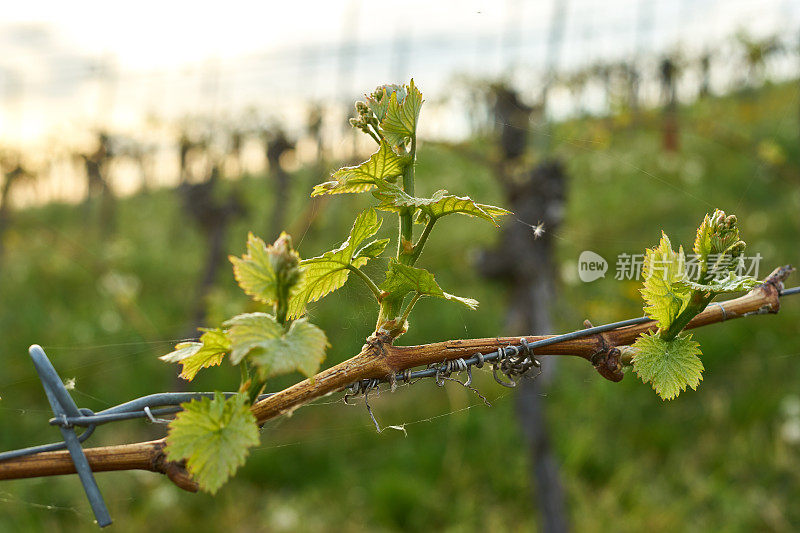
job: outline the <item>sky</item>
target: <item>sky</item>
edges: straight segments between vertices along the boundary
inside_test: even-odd
[[[4,6],[2,18],[5,23],[45,23],[57,29],[58,33],[83,52],[114,53],[125,66],[135,69],[173,67],[214,57],[222,59],[236,57],[244,54],[305,44],[333,44],[341,40],[348,18],[352,20],[354,37],[373,40],[397,33],[403,25],[411,25],[415,31],[426,32],[441,29],[445,20],[448,27],[468,33],[496,24],[503,16],[502,2],[483,2],[474,0],[433,2],[409,1],[401,11],[396,3],[342,1],[248,2],[237,0],[215,3],[143,0],[138,2],[125,4],[102,1],[67,2],[18,2]]]
[[[530,0],[408,0],[403,2],[331,1],[194,2],[141,0],[136,3],[103,1],[33,1],[5,3],[0,20],[0,139],[33,140],[87,122],[107,121],[127,126],[147,115],[176,116],[202,110],[243,110],[253,106],[269,109],[280,119],[292,120],[303,101],[335,98],[350,102],[355,95],[379,84],[414,76],[427,90],[426,95],[442,96],[455,72],[484,77],[498,76],[521,65],[540,75],[551,62],[562,69],[597,60],[652,53],[679,45],[688,50],[700,50],[742,28],[753,34],[800,33],[800,0],[567,0],[563,2]],[[554,9],[560,4],[566,20],[557,59],[553,59],[548,45]]]

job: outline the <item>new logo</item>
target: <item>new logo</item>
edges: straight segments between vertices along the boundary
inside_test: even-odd
[[[603,257],[596,253],[591,251],[583,251],[580,255],[578,261],[578,273],[582,282],[592,282],[604,276],[608,269],[608,263]]]

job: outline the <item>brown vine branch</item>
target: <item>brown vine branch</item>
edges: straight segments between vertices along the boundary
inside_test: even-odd
[[[373,378],[384,379],[396,372],[433,363],[495,351],[504,346],[520,344],[522,339],[532,343],[553,336],[511,336],[476,339],[452,340],[424,345],[397,347],[379,340],[368,342],[357,355],[316,375],[313,380],[304,380],[254,404],[251,410],[261,424],[295,409],[319,397],[342,390],[353,382]],[[85,449],[85,454],[93,471],[97,472],[140,469],[166,474],[175,484],[186,490],[195,491],[197,487],[181,464],[168,461],[164,452],[164,439],[147,442]],[[710,305],[686,326],[691,329],[752,314],[777,313],[780,307],[779,297],[783,282],[794,269],[787,266],[775,269],[765,282],[742,297]],[[643,332],[655,329],[654,321],[555,343],[533,351],[538,355],[578,356],[596,364],[598,354],[607,353],[616,347],[629,345]],[[67,474],[74,473],[75,469],[67,451],[55,451],[0,462],[0,480]]]

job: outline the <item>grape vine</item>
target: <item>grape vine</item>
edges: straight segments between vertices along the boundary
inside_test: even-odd
[[[497,226],[499,218],[510,213],[506,210],[439,190],[428,198],[415,196],[415,169],[418,122],[423,99],[412,78],[407,85],[382,85],[355,106],[357,115],[350,123],[376,141],[377,149],[363,164],[341,168],[332,174],[330,180],[313,187],[312,196],[371,192],[378,204],[358,214],[347,239],[338,247],[313,258],[301,260],[286,233],[270,245],[250,234],[245,255],[231,258],[236,280],[247,295],[268,307],[268,312],[242,314],[225,321],[220,328],[204,329],[199,341],[179,343],[174,351],[161,357],[163,361],[182,364],[181,378],[191,381],[199,370],[221,364],[225,358],[242,369],[241,394],[226,399],[222,396],[190,402],[170,424],[165,451],[170,461],[186,461],[187,468],[203,490],[213,493],[244,463],[248,448],[257,443],[257,423],[249,409],[272,376],[298,371],[309,378],[315,375],[325,356],[328,341],[324,332],[305,317],[306,306],[341,288],[353,273],[374,295],[378,308],[375,330],[367,341],[376,345],[389,344],[408,330],[411,311],[422,296],[454,301],[474,310],[479,302],[443,291],[430,271],[415,266],[437,221],[451,213],[484,219]],[[362,269],[368,262],[383,255],[391,239],[372,239],[383,223],[377,211],[394,212],[398,219],[397,245],[382,282],[375,281]],[[415,240],[414,225],[422,225]]]
[[[271,245],[250,234],[245,255],[231,258],[236,280],[246,294],[266,307],[266,311],[237,315],[213,329],[203,329],[199,341],[181,343],[161,360],[182,365],[181,378],[191,381],[200,370],[221,364],[225,359],[241,368],[240,394],[226,398],[222,395],[186,403],[169,426],[165,452],[169,461],[182,462],[202,489],[214,494],[244,462],[249,448],[258,443],[257,420],[250,408],[271,377],[297,371],[312,380],[325,357],[328,341],[324,332],[305,317],[306,307],[342,287],[353,273],[374,297],[378,311],[375,328],[366,345],[381,353],[409,329],[409,316],[420,298],[431,297],[448,300],[475,310],[478,301],[444,292],[430,271],[415,266],[438,219],[455,213],[485,220],[495,225],[510,211],[440,190],[427,197],[415,196],[415,171],[418,120],[424,99],[412,79],[407,85],[382,85],[355,106],[357,115],[350,123],[377,142],[377,150],[361,164],[336,170],[328,180],[313,187],[312,196],[370,192],[377,201],[374,206],[358,214],[346,240],[336,248],[312,258],[300,259],[288,234],[283,234]],[[672,399],[688,388],[695,389],[703,377],[699,345],[684,329],[718,294],[752,289],[759,281],[733,272],[746,244],[740,239],[736,218],[718,210],[706,216],[698,230],[693,249],[699,258],[699,278],[690,281],[682,246],[675,252],[665,233],[657,247],[646,250],[642,294],[647,315],[657,322],[657,331],[642,333],[631,347],[622,350],[621,363],[631,368],[664,399]],[[391,239],[374,239],[383,222],[377,211],[393,213],[398,219],[396,245],[383,281],[374,280],[362,269],[368,262],[385,255]]]

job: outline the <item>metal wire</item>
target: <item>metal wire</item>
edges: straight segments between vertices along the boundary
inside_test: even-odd
[[[790,289],[784,289],[780,292],[779,296],[784,297],[782,296],[787,296],[791,295],[800,294],[800,286],[796,286],[798,287],[788,288]]]
[[[513,377],[524,375],[532,368],[541,366],[533,355],[532,350],[561,342],[651,321],[650,317],[640,317],[579,330],[531,342],[522,339],[519,345],[509,345],[489,354],[478,353],[468,358],[460,358],[432,364],[424,369],[415,371],[405,370],[395,374],[394,381],[408,382],[429,377],[435,377],[438,384],[443,377],[449,377],[453,372],[470,371],[468,382],[471,383],[471,366],[480,368],[487,362],[493,364],[493,372],[497,382],[508,387],[516,387]],[[391,382],[389,378],[371,378],[354,382],[346,388],[345,400],[349,402],[351,397],[379,387],[380,384]],[[513,381],[502,381],[497,374],[498,370]]]
[[[396,373],[392,378],[373,378],[357,381],[346,387],[345,400],[348,404],[351,397],[378,388],[381,383],[395,383],[402,381],[408,383],[414,380],[430,377],[435,377],[437,384],[443,384],[442,379],[456,372],[468,371],[467,384],[471,383],[471,366],[480,368],[487,362],[493,365],[493,377],[499,384],[511,388],[516,386],[515,377],[526,375],[531,368],[540,367],[539,361],[534,358],[531,350],[562,342],[652,321],[649,317],[645,316],[587,328],[531,342],[521,339],[521,344],[502,347],[496,351],[488,354],[478,353],[468,358],[459,358],[429,365],[425,369],[413,371],[409,369]],[[782,290],[779,294],[780,297],[800,294],[800,286]],[[723,306],[724,302],[711,302],[721,308],[724,318],[728,318],[727,313]],[[510,379],[506,382],[499,376],[498,371]],[[760,314],[759,311],[743,315]]]
[[[206,397],[213,398],[214,392],[182,392],[180,393],[157,393],[142,397],[87,416],[53,418],[49,420],[50,425],[71,426],[94,426],[116,421],[140,418],[146,418],[152,421],[154,416],[160,416],[174,414],[182,410],[179,404]],[[223,395],[228,398],[237,394],[232,392],[224,392]],[[258,399],[263,399],[272,395],[270,394],[261,394]],[[4,456],[0,454],[0,461]]]

